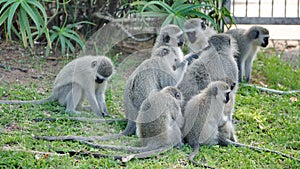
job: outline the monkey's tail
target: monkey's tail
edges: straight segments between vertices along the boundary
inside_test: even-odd
[[[263,91],[270,93],[281,94],[279,95],[284,94],[291,94],[300,93],[300,90],[284,91],[272,89],[267,88],[253,85],[251,84],[242,84],[242,86],[247,86],[255,88],[260,90]]]
[[[86,144],[94,148],[104,149],[108,149],[118,151],[125,151],[134,153],[139,152],[147,152],[151,150],[149,147],[138,147],[124,146],[108,145],[104,145],[96,144],[86,141],[81,141],[81,143]]]
[[[117,139],[125,135],[119,134],[110,134],[112,135],[100,136],[92,136],[88,137],[80,136],[36,136],[33,138],[38,139],[50,141],[72,141],[77,142],[75,141],[81,142],[85,144],[86,144],[85,142],[102,141],[104,141],[112,139]]]
[[[61,154],[65,154],[67,153],[71,156],[77,155],[84,156],[92,156],[96,158],[98,158],[102,157],[107,158],[111,157],[115,159],[115,160],[119,160],[125,163],[126,162],[130,161],[130,160],[135,158],[140,159],[142,159],[150,157],[156,154],[160,154],[165,152],[172,148],[169,147],[162,147],[157,149],[144,152],[136,154],[131,154],[126,156],[118,155],[109,155],[96,153],[86,152],[67,151],[57,151],[55,152]]]
[[[46,98],[39,100],[22,101],[20,100],[0,100],[0,104],[45,104],[43,103],[54,101],[54,97],[52,95],[47,98]]]
[[[300,162],[300,159],[294,157],[290,155],[285,154],[281,152],[274,150],[266,149],[258,147],[254,147],[254,146],[247,145],[240,143],[234,142],[228,139],[225,140],[228,142],[228,143],[233,145],[237,147],[246,147],[253,150],[260,151],[270,152],[271,153],[280,155],[284,157],[292,159],[297,161]]]
[[[200,148],[198,144],[197,146],[195,146],[193,151],[189,156],[189,161],[195,166],[201,166],[205,168],[208,168],[215,169],[215,167],[212,167],[207,165],[203,163],[194,161],[194,157],[199,153],[199,148]]]

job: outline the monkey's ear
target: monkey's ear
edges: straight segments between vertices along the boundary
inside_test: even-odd
[[[92,69],[93,68],[97,65],[97,61],[93,61],[91,64]]]
[[[249,36],[251,39],[257,39],[259,36],[259,31],[257,30],[252,30],[254,31],[250,31]]]
[[[165,43],[169,43],[170,39],[170,36],[166,33],[164,33],[163,36],[163,42]]]
[[[212,91],[212,95],[217,96],[218,92],[218,88],[217,87],[213,87],[211,93]]]

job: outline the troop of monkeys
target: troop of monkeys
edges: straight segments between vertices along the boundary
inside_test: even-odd
[[[94,137],[66,136],[42,136],[36,138],[48,140],[76,140],[95,147],[104,149],[123,150],[134,153],[121,160],[127,161],[133,158],[143,158],[169,149],[174,146],[181,146],[183,142],[189,144],[194,150],[188,159],[195,165],[210,167],[196,162],[192,159],[198,154],[200,145],[212,145],[216,144],[223,145],[245,146],[254,149],[276,153],[289,158],[295,158],[276,151],[245,145],[237,142],[232,118],[234,110],[235,96],[238,89],[238,83],[242,81],[244,75],[248,84],[251,77],[252,64],[256,54],[258,47],[267,47],[269,39],[269,33],[267,29],[259,26],[252,26],[249,30],[239,29],[234,29],[218,34],[201,19],[188,19],[184,25],[184,31],[175,25],[169,25],[162,27],[152,50],[151,57],[139,65],[127,80],[123,99],[126,118],[128,122],[125,130],[118,134]],[[57,101],[62,105],[66,106],[66,111],[77,114],[83,100],[86,96],[94,113],[100,117],[108,115],[105,100],[105,91],[108,79],[112,76],[114,68],[110,59],[104,56],[84,56],[76,59],[69,63],[60,71],[55,80],[52,95],[46,99],[35,101],[15,101],[1,100],[1,104],[20,104],[27,103],[40,104],[51,101]],[[143,147],[137,147],[93,144],[92,141],[99,140],[115,139],[124,136],[128,136],[136,133]],[[188,40],[189,54],[184,56],[181,48],[184,44],[184,32]]]

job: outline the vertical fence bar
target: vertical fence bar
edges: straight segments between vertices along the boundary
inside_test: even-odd
[[[259,0],[259,10],[258,8],[259,12],[259,15],[257,16],[261,17],[261,0]]]
[[[246,0],[246,4],[245,2],[246,8],[245,12],[246,12],[245,16],[247,17],[248,15],[247,16],[248,10],[248,0]]]
[[[299,0],[298,0],[297,7],[297,16],[299,19]]]
[[[232,11],[233,9],[232,14],[234,17],[235,13],[235,0],[233,0],[232,5]]]
[[[286,17],[287,11],[286,10],[287,4],[287,0],[285,0],[284,13],[284,17]]]
[[[272,0],[272,6],[271,13],[271,17],[275,16],[274,15],[274,0]]]

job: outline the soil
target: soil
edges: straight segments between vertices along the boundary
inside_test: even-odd
[[[28,86],[32,84],[36,85],[41,93],[46,92],[51,84],[52,81],[61,68],[63,64],[57,59],[47,59],[41,55],[35,54],[37,55],[32,55],[30,51],[27,49],[22,48],[22,46],[18,44],[8,44],[0,40],[0,85],[7,84],[20,84],[26,86]]]
[[[5,43],[4,41],[0,41],[0,85],[7,84],[20,84],[24,86],[29,86],[33,84],[37,86],[37,88],[41,90],[36,92],[44,92],[52,89],[53,81],[63,66],[74,58],[66,58],[61,56],[59,52],[53,54],[49,57],[45,57],[43,53],[43,46],[37,46],[35,50],[40,52],[34,52],[37,54],[32,54],[29,49],[25,49],[19,44]],[[153,44],[152,40],[145,44],[121,42],[114,47],[114,53],[122,53],[121,57],[117,61],[120,66],[116,70],[121,72],[121,73],[125,78],[128,77],[138,64],[150,56],[149,50],[146,50],[146,52],[141,52],[135,53],[137,49],[149,48],[149,46]],[[136,62],[132,65],[130,60],[134,60]]]

